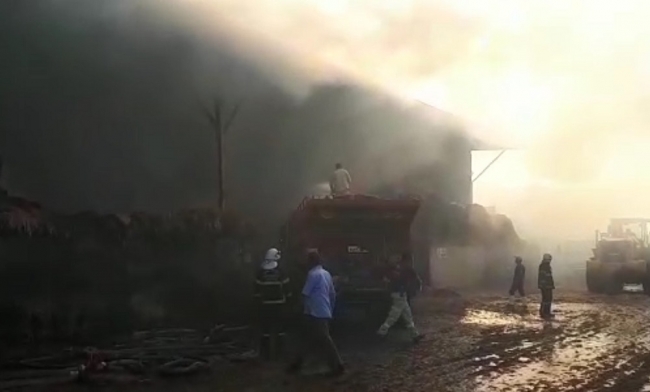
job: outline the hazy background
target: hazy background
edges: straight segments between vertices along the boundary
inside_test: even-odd
[[[489,141],[528,149],[507,154],[475,184],[475,199],[511,216],[523,235],[587,238],[611,216],[650,216],[648,175],[645,154],[650,144],[648,94],[650,83],[650,4],[644,1],[550,0],[546,2],[445,0],[398,1],[288,0],[134,0],[59,0],[23,1],[0,2],[0,45],[3,49],[0,127],[0,151],[7,162],[7,182],[14,190],[60,209],[167,209],[213,201],[215,177],[213,139],[196,101],[208,102],[216,93],[232,103],[244,100],[240,121],[229,136],[229,170],[237,170],[230,185],[237,199],[259,200],[261,194],[269,204],[300,194],[330,171],[332,152],[364,144],[358,141],[340,142],[345,135],[336,135],[337,122],[382,103],[363,91],[351,92],[343,102],[330,82],[355,80],[401,97],[419,98],[456,114],[471,124],[470,131]],[[371,151],[387,151],[392,136],[375,131]],[[475,156],[475,173],[492,158],[482,153]],[[380,129],[386,119],[376,119],[362,126]],[[292,175],[264,176],[268,169]],[[280,140],[296,140],[292,144],[274,145]]]

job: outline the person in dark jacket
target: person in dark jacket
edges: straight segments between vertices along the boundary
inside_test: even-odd
[[[377,332],[378,336],[385,337],[390,329],[401,317],[405,322],[414,343],[420,342],[424,335],[420,334],[414,324],[411,308],[408,301],[409,292],[415,281],[416,278],[419,283],[419,278],[411,266],[411,260],[402,256],[401,260],[396,264],[391,267],[385,277],[385,279],[389,284],[392,302],[390,311],[386,319]]]
[[[265,258],[256,275],[255,286],[255,296],[258,302],[261,334],[261,350],[267,358],[271,358],[275,353],[275,345],[280,344],[285,334],[285,320],[287,308],[287,303],[292,294],[289,287],[290,281],[288,275],[279,267],[280,253],[276,248],[272,248],[267,251]]]
[[[538,275],[538,287],[541,291],[540,317],[544,319],[549,319],[554,317],[551,311],[553,296],[553,291],[555,288],[551,265],[552,257],[550,254],[544,254],[543,259],[539,266]]]
[[[525,295],[524,287],[525,275],[525,267],[522,262],[522,258],[517,256],[515,259],[515,266],[513,279],[511,287],[509,293],[510,299],[510,303],[513,303],[515,293],[519,293],[520,298],[524,299],[523,298]]]
[[[410,307],[411,305],[411,301],[422,289],[422,281],[415,270],[414,266],[413,257],[408,251],[402,255],[402,269],[406,279],[408,283],[407,286],[407,301]]]

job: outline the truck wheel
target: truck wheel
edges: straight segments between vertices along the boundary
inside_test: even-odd
[[[604,291],[603,288],[602,281],[598,275],[593,271],[589,268],[587,268],[586,279],[587,288],[589,292],[594,293],[601,293]]]
[[[611,280],[613,281],[608,282],[608,286],[607,293],[611,295],[614,295],[619,294],[623,291],[624,285],[624,284],[616,280]]]
[[[648,263],[646,263],[646,270],[645,279],[643,283],[642,283],[644,294],[649,295],[650,295],[650,264]]]

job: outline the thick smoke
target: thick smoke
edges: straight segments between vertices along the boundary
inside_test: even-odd
[[[441,144],[424,136],[428,131],[425,116],[413,116],[408,124],[401,113],[414,111],[368,89],[321,83],[344,78],[396,93],[416,95],[481,125],[481,137],[495,142],[529,146],[523,160],[512,165],[526,165],[533,184],[513,192],[491,192],[498,208],[540,235],[550,233],[587,235],[609,215],[649,215],[644,153],[647,143],[649,54],[647,46],[649,6],[640,1],[548,1],[544,2],[448,0],[375,1],[261,0],[11,1],[0,2],[0,42],[4,50],[0,152],[5,157],[8,186],[56,209],[120,211],[136,209],[165,210],[214,202],[216,175],[213,136],[197,101],[209,104],[216,95],[231,105],[243,101],[241,113],[227,139],[227,188],[230,204],[240,204],[252,214],[263,214],[269,205],[285,211],[327,175],[333,162],[342,160],[363,178],[377,175],[389,180],[437,158]],[[395,162],[377,172],[363,167],[388,158]],[[397,141],[410,138],[418,141],[406,151]],[[414,133],[397,136],[402,128]]]
[[[650,140],[648,110],[649,38],[647,21],[650,11],[647,3],[636,1],[575,1],[526,2],[502,1],[489,2],[490,10],[478,8],[473,11],[464,6],[476,2],[457,2],[456,8],[467,15],[472,15],[486,22],[475,52],[433,76],[434,83],[447,92],[446,98],[456,111],[488,126],[493,136],[507,145],[525,145],[529,148],[516,159],[504,159],[476,184],[475,193],[480,201],[493,204],[514,219],[525,237],[553,238],[549,243],[557,244],[566,239],[585,239],[591,243],[595,228],[605,229],[608,217],[627,217],[650,216],[650,190],[645,180],[650,173],[645,163]],[[521,167],[525,167],[528,177],[525,182],[509,186]]]
[[[2,12],[3,48],[8,48],[8,63],[3,69],[5,85],[2,91],[2,148],[11,187],[54,208],[71,210],[84,209],[114,210],[137,209],[158,210],[196,202],[214,193],[214,139],[198,104],[201,97],[197,84],[229,92],[228,98],[236,98],[238,93],[282,95],[275,85],[262,78],[256,70],[213,41],[198,40],[186,31],[162,19],[153,17],[147,3],[123,1],[42,1],[38,2],[14,2]],[[211,52],[216,52],[209,67],[205,64]]]
[[[276,37],[263,37],[236,26],[231,17],[234,11],[216,2],[208,8],[200,2],[108,0],[86,1],[44,1],[32,2],[3,2],[0,12],[1,43],[7,54],[3,69],[1,153],[6,163],[6,184],[9,189],[59,210],[131,211],[135,210],[161,211],[214,203],[216,188],[216,157],[213,132],[201,108],[220,98],[227,109],[242,104],[231,131],[226,135],[226,191],[229,205],[255,217],[278,218],[329,175],[334,163],[341,160],[352,169],[360,186],[374,186],[435,161],[443,143],[432,129],[432,122],[452,127],[446,115],[423,106],[405,105],[374,87],[354,87],[340,82],[344,72],[313,68],[319,62],[310,60],[289,46],[278,45]]]

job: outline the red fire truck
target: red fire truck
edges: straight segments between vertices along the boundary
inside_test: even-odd
[[[352,195],[340,197],[307,197],[292,214],[282,230],[281,240],[284,259],[294,266],[300,265],[296,262],[310,249],[316,250],[323,256],[325,267],[333,274],[338,294],[336,310],[339,316],[354,314],[373,319],[385,317],[391,301],[383,277],[389,258],[411,251],[410,226],[421,204],[421,200],[414,198],[385,199],[364,195]]]

